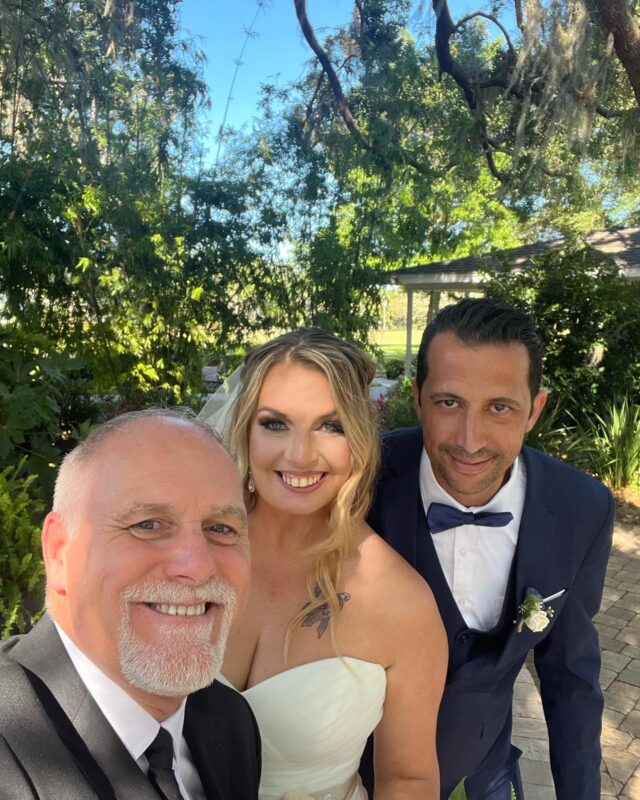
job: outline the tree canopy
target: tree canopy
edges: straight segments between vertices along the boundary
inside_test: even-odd
[[[116,398],[124,405],[157,399],[177,403],[200,391],[200,366],[210,358],[218,362],[254,336],[304,324],[320,325],[365,344],[377,322],[380,286],[388,269],[519,245],[524,241],[638,221],[638,106],[632,72],[637,6],[617,0],[604,8],[590,0],[492,0],[462,19],[453,20],[446,1],[355,0],[351,21],[320,42],[302,0],[291,3],[314,53],[300,81],[283,89],[265,85],[261,112],[252,131],[227,139],[224,155],[212,169],[202,151],[201,111],[209,101],[201,76],[202,57],[177,24],[178,0],[142,0],[133,6],[93,0],[0,0],[0,341],[3,375],[28,375],[34,414],[50,437],[47,397],[62,408],[69,404],[52,376],[69,370],[92,385],[94,396]],[[5,432],[0,456],[21,443],[29,426],[11,387],[0,420]],[[73,427],[73,413],[61,427],[65,437]]]
[[[82,356],[96,377],[98,390],[126,394],[152,390],[178,401],[196,381],[205,352],[223,341],[230,347],[255,328],[269,325],[268,262],[257,242],[266,242],[275,232],[252,209],[253,187],[223,171],[216,175],[202,167],[198,112],[208,100],[200,74],[200,57],[176,26],[176,0],[144,0],[135,4],[25,0],[21,4],[0,0],[0,292],[5,320],[44,333],[54,347]]]

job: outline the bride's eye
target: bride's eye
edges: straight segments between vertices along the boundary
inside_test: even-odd
[[[275,417],[266,417],[258,419],[258,425],[263,428],[270,431],[281,431],[286,429],[286,425],[283,420]]]
[[[325,432],[341,435],[344,435],[344,428],[337,418],[333,420],[329,420],[324,423],[322,427]]]

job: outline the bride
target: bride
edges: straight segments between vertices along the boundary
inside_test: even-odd
[[[365,521],[378,464],[378,440],[374,410],[367,396],[374,366],[357,348],[320,329],[303,329],[282,335],[248,353],[227,427],[227,437],[237,459],[247,492],[252,553],[252,588],[245,612],[229,638],[222,679],[241,692],[253,708],[262,735],[263,765],[260,800],[367,800],[357,770],[366,739],[374,731],[375,800],[438,800],[439,778],[435,745],[435,725],[444,680],[447,649],[443,628],[429,588],[413,569],[367,526]]]

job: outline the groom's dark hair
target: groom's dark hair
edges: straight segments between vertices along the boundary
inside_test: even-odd
[[[447,332],[453,333],[463,343],[472,346],[487,344],[504,345],[519,343],[525,346],[529,355],[529,384],[532,400],[539,392],[542,376],[543,345],[538,327],[529,315],[505,302],[489,298],[463,299],[456,304],[444,307],[424,329],[417,357],[416,382],[420,391],[428,373],[428,353],[430,345],[436,335]]]

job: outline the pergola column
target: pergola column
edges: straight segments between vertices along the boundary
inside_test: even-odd
[[[412,332],[413,310],[413,289],[410,287],[406,287],[407,297],[406,326],[406,346],[404,368],[405,377],[409,377],[411,372],[412,350]]]

